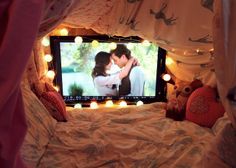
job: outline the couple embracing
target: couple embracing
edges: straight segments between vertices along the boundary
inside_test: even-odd
[[[131,52],[126,46],[122,44],[118,44],[116,48],[109,53],[103,51],[98,53],[95,57],[95,67],[93,68],[92,75],[94,82],[96,88],[100,96],[144,96],[144,90],[145,78],[144,73],[141,68],[138,64],[137,60],[131,56]],[[121,69],[118,72],[111,74],[106,73],[111,69],[113,63],[113,62]]]

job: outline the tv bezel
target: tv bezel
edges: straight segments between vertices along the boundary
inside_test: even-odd
[[[77,103],[80,103],[85,106],[88,105],[92,101],[103,102],[106,100],[110,100],[117,101],[124,100],[129,104],[133,104],[140,100],[144,102],[144,103],[161,102],[165,102],[166,100],[166,83],[161,77],[161,75],[165,72],[165,68],[166,50],[158,46],[157,63],[156,88],[155,96],[75,96],[77,97],[69,96],[64,96],[63,93],[62,74],[60,46],[60,42],[74,42],[74,40],[76,36],[50,36],[50,45],[51,53],[53,57],[53,61],[52,64],[49,64],[48,67],[49,70],[52,69],[55,71],[56,75],[53,81],[54,84],[60,88],[59,91],[67,105],[73,105]],[[142,42],[142,39],[136,36],[129,37],[125,37],[113,36],[112,37],[105,35],[79,35],[83,38],[83,42],[91,42],[94,40],[96,40],[100,42],[111,42],[122,43],[135,42],[139,43]]]

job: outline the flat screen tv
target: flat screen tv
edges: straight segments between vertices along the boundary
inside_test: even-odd
[[[82,103],[84,106],[93,100],[100,102],[110,99],[117,101],[122,99],[132,104],[140,100],[147,103],[158,101],[166,101],[166,85],[161,76],[165,69],[165,61],[166,51],[163,49],[151,43],[148,45],[144,45],[139,37],[111,37],[102,35],[100,36],[81,36],[83,40],[82,43],[75,42],[76,36],[50,36],[50,42],[51,52],[53,56],[53,63],[49,68],[53,68],[56,74],[54,82],[59,88],[61,95],[63,96],[64,100],[67,105],[72,105],[76,103]],[[121,43],[127,46],[131,50],[131,55],[138,59],[140,66],[144,73],[145,80],[144,91],[144,95],[140,96],[119,96],[119,94],[111,96],[100,96],[95,86],[92,76],[92,70],[95,64],[95,55],[101,51],[110,52],[111,48],[110,48],[112,41],[117,44]],[[112,64],[110,72],[115,73],[121,69],[116,65]]]

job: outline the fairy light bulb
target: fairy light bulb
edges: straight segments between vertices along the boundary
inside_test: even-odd
[[[79,45],[82,44],[83,40],[82,37],[78,36],[77,37],[76,36],[74,40],[75,42],[75,43]]]
[[[172,58],[168,57],[166,57],[166,64],[167,66],[173,64],[174,62]]]
[[[51,62],[53,58],[52,57],[50,54],[46,54],[44,57],[44,60],[47,62]]]
[[[98,106],[97,102],[91,102],[90,104],[90,108],[93,109],[97,109],[98,107]]]
[[[83,106],[79,103],[77,103],[74,105],[74,109],[75,108],[81,109],[82,107]]]
[[[151,43],[147,40],[143,40],[142,45],[148,47],[150,44]]]
[[[48,78],[53,79],[54,79],[55,75],[55,72],[53,70],[49,70],[46,75]]]
[[[64,28],[60,30],[60,35],[63,36],[67,36],[69,32],[68,29]]]
[[[111,42],[109,45],[109,47],[111,50],[116,49],[117,45],[115,42]]]
[[[97,40],[93,40],[92,43],[92,47],[95,48],[99,46],[99,42]]]
[[[107,100],[105,106],[108,107],[112,107],[114,105],[112,100]]]
[[[43,37],[42,41],[41,42],[42,45],[46,47],[50,45],[50,41],[49,41],[48,37]]]
[[[122,100],[119,104],[120,107],[126,107],[127,105],[126,101]]]
[[[136,104],[136,106],[140,106],[144,104],[142,101],[138,101]]]
[[[163,80],[167,82],[170,81],[171,77],[169,74],[164,74],[162,77]]]

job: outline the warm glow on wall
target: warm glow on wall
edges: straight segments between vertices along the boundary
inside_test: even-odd
[[[67,36],[69,32],[68,29],[64,28],[60,30],[60,35],[63,36]]]
[[[166,64],[167,66],[173,64],[174,62],[172,58],[168,57],[166,57]]]
[[[53,86],[54,90],[55,89],[58,93],[59,91],[60,90],[58,86]]]
[[[143,40],[142,42],[142,46],[143,45],[147,47],[151,44],[150,43],[148,40]]]
[[[42,41],[41,42],[41,43],[43,46],[48,47],[50,45],[50,41],[49,41],[48,37],[43,37]]]

